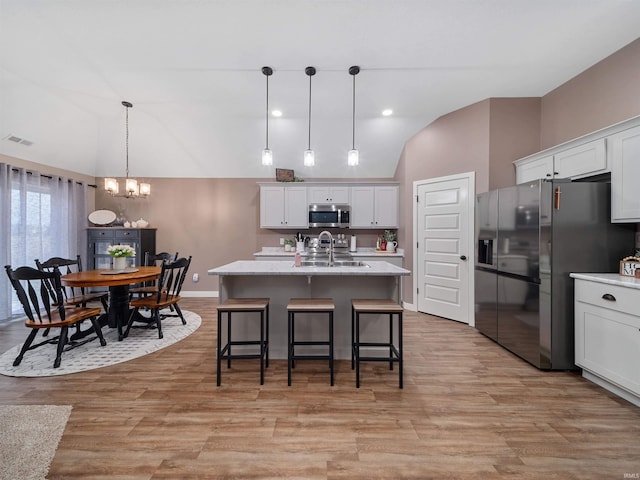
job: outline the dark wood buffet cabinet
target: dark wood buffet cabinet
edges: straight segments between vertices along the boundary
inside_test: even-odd
[[[87,235],[88,244],[87,259],[85,269],[87,270],[112,268],[112,257],[108,254],[107,249],[110,245],[119,244],[125,244],[130,245],[136,250],[136,255],[129,258],[129,266],[141,266],[144,261],[145,252],[152,254],[156,253],[156,228],[150,228],[98,227],[89,227]]]

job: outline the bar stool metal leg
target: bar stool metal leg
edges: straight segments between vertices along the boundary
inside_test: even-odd
[[[332,299],[322,298],[323,299],[313,298],[292,298],[287,306],[288,316],[287,320],[288,326],[288,343],[287,348],[288,354],[287,358],[288,366],[288,385],[291,386],[292,380],[292,370],[295,366],[296,360],[302,360],[321,359],[329,361],[330,377],[330,385],[334,386],[334,312],[335,308]],[[295,314],[328,314],[328,341],[322,341],[312,340],[308,341],[296,341],[295,336]],[[296,354],[296,346],[326,346],[329,351],[325,354]]]
[[[399,388],[403,388],[403,311],[402,307],[393,301],[384,299],[380,300],[374,299],[352,299],[352,369],[355,368],[356,378],[356,387],[360,388],[360,361],[388,361],[390,370],[394,369],[394,363],[398,362]],[[360,316],[365,314],[380,315],[388,315],[389,327],[388,342],[362,342],[360,336]],[[388,348],[388,356],[361,356],[360,347],[379,348]],[[394,324],[393,326],[394,315],[397,315],[398,323],[398,344],[396,348],[394,342]]]
[[[264,384],[265,369],[269,364],[268,358],[269,352],[269,298],[233,298],[226,301],[217,307],[217,347],[216,364],[217,386],[221,386],[221,363],[223,359],[227,359],[227,368],[231,368],[231,359],[260,359],[260,385]],[[232,340],[232,313],[242,313],[259,314],[259,339],[237,340]],[[232,346],[259,346],[258,353],[232,353]],[[222,346],[222,316],[226,312],[226,344]]]

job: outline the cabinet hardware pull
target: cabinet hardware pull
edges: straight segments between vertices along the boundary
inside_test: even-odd
[[[606,293],[608,294],[603,294],[602,299],[609,301],[616,301],[616,299],[614,295]]]
[[[462,259],[463,261],[467,259],[468,258],[464,255],[461,255],[460,257],[461,261]]]

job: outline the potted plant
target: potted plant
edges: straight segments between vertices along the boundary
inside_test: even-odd
[[[397,236],[395,231],[391,230],[385,230],[384,233],[384,238],[387,243],[394,241],[395,241]]]
[[[395,231],[393,230],[385,230],[383,235],[385,247],[384,248],[385,251],[395,251],[397,244],[396,240],[397,236]]]
[[[136,253],[134,248],[132,246],[124,244],[120,244],[116,245],[111,245],[107,247],[107,251],[113,259],[113,270],[124,270],[127,266],[127,258],[130,257],[135,256]]]

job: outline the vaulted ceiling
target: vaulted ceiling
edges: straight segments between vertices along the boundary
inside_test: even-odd
[[[53,0],[0,0],[0,153],[95,176],[125,176],[125,100],[134,103],[129,113],[129,164],[131,176],[162,177],[272,177],[275,167],[294,169],[297,176],[308,178],[367,178],[392,176],[405,141],[439,116],[485,98],[541,96],[637,38],[640,21],[640,1],[620,0]],[[259,155],[265,146],[266,80],[260,69],[267,64],[275,70],[269,81],[270,109],[281,109],[283,117],[269,119],[269,145],[274,153],[274,167],[262,167]],[[346,155],[352,144],[352,79],[347,70],[352,64],[362,67],[356,78],[355,146],[360,150],[360,166],[346,167]],[[302,155],[308,144],[309,77],[304,74],[305,66],[316,66],[317,74],[312,78],[311,147],[316,153],[316,167],[303,167]],[[34,143],[30,147],[6,139],[10,134]],[[394,115],[382,117],[382,109],[392,108]]]

